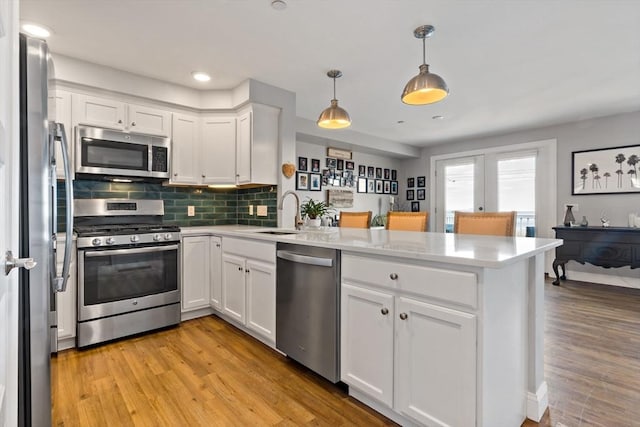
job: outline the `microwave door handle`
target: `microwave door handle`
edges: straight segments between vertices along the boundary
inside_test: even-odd
[[[63,263],[62,276],[56,277],[55,284],[55,290],[58,292],[64,292],[68,283],[73,239],[73,184],[71,176],[71,171],[70,158],[68,150],[68,142],[65,130],[64,125],[60,123],[55,123],[55,138],[61,142],[61,148],[63,163],[65,185],[66,223],[65,250]]]

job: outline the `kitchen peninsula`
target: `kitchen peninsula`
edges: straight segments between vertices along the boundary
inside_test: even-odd
[[[317,231],[270,229],[229,225],[225,226],[183,228],[185,255],[193,238],[210,260],[211,267],[202,274],[209,274],[211,309],[272,347],[276,324],[268,319],[273,313],[270,296],[275,299],[275,281],[272,276],[277,242],[341,249],[341,380],[349,385],[350,395],[403,425],[506,426],[520,425],[526,417],[539,421],[548,404],[543,368],[543,331],[544,253],[562,244],[561,240],[335,228]],[[227,301],[227,292],[237,292],[225,286],[227,270],[246,274],[241,293]],[[251,265],[258,266],[261,284],[272,284],[273,290],[259,289]],[[183,256],[183,272],[196,264]],[[231,309],[225,305],[239,301],[243,310]],[[191,286],[192,279],[184,279],[183,287]],[[259,310],[252,314],[252,298]],[[201,249],[190,252],[202,254]]]

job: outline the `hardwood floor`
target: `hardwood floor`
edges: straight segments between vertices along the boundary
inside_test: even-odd
[[[562,283],[560,287],[552,286],[548,280],[545,286],[546,319],[545,326],[545,374],[549,390],[549,409],[539,426],[640,426],[640,290],[568,281]],[[526,421],[523,426],[530,427],[538,424]]]
[[[179,327],[108,344],[82,351],[70,350],[60,353],[52,362],[53,426],[298,426],[302,425],[363,426],[396,425],[389,420],[351,398],[342,390],[214,316],[209,316],[181,323]]]
[[[181,323],[180,327],[112,343],[83,351],[70,350],[60,353],[52,362],[53,420],[57,426],[162,426],[192,426],[203,425],[246,426],[341,425],[358,426],[395,425],[391,421],[369,409],[305,368],[291,361],[216,317],[207,317]],[[640,426],[640,291],[568,281],[557,287],[546,282],[545,372],[549,390],[550,408],[539,425],[545,427],[573,426]],[[528,421],[522,426],[529,427],[539,424]]]

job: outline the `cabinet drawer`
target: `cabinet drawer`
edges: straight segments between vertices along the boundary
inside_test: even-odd
[[[222,246],[223,252],[236,254],[246,258],[250,258],[272,263],[276,263],[276,247],[275,243],[255,241],[256,240],[249,240],[223,237]]]
[[[375,258],[370,258],[342,254],[342,279],[363,283],[366,283],[413,293],[419,295],[440,300],[447,301],[473,308],[477,308],[477,277],[475,273],[457,271],[386,261]]]

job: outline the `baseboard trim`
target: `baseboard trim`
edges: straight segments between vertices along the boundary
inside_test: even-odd
[[[532,420],[536,422],[540,421],[548,406],[548,390],[547,383],[543,381],[536,392],[537,393],[528,392],[527,399],[527,418]]]
[[[614,274],[604,274],[587,272],[577,271],[567,271],[567,279],[572,280],[594,283],[622,287],[640,289],[640,278],[626,276],[622,276]]]

